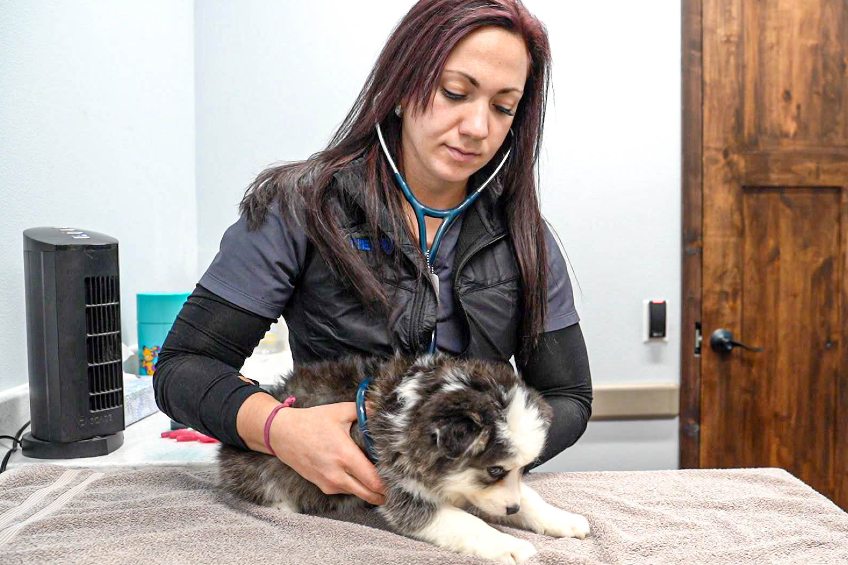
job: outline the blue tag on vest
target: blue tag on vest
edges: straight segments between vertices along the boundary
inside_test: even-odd
[[[371,241],[367,238],[359,238],[351,237],[351,241],[356,248],[363,251],[371,251]]]
[[[370,252],[372,250],[372,246],[370,238],[361,238],[351,237],[352,244],[357,250]],[[380,239],[381,249],[387,254],[391,254],[394,249],[394,245],[391,239],[384,237]]]

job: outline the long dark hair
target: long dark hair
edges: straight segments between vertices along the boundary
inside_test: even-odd
[[[386,142],[397,163],[401,163],[401,120],[392,112],[397,104],[405,99],[423,111],[429,108],[450,51],[467,35],[488,25],[502,28],[523,37],[530,57],[530,69],[513,122],[512,154],[499,175],[507,223],[522,277],[521,354],[526,355],[544,329],[547,294],[547,259],[544,228],[537,193],[538,162],[550,79],[550,49],[545,26],[518,0],[422,0],[416,3],[394,29],[349,113],[325,149],[303,161],[267,168],[251,183],[239,207],[252,230],[262,224],[269,206],[277,202],[281,210],[302,224],[307,236],[336,275],[347,281],[365,304],[381,306],[387,312],[390,307],[382,286],[369,266],[357,254],[349,252],[350,246],[340,226],[334,199],[328,197],[333,175],[357,158],[363,158],[366,182],[362,188],[368,232],[378,237],[379,210],[384,206],[392,223],[390,237],[408,231],[401,192],[395,185],[390,166],[381,154],[374,126],[380,122]]]

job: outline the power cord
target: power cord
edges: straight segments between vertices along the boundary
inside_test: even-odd
[[[0,465],[0,473],[6,472],[5,471],[9,460],[13,452],[17,451],[17,447],[21,444],[21,439],[24,432],[30,424],[30,420],[24,425],[22,426],[15,436],[0,435],[0,438],[12,440],[13,444],[11,449],[9,449]]]

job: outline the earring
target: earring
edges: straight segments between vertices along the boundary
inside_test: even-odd
[[[395,115],[399,118],[401,117],[403,112],[402,107],[399,103],[395,108],[394,111]]]

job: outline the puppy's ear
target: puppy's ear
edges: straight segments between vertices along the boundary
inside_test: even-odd
[[[482,451],[489,439],[489,430],[481,423],[477,414],[471,413],[467,413],[437,422],[433,429],[432,436],[437,448],[451,459],[456,459],[466,454],[475,455]]]

